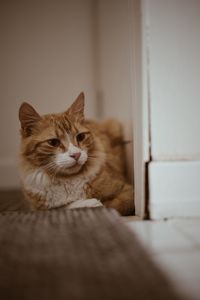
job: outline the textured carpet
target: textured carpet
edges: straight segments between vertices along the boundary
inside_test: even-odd
[[[103,207],[93,209],[78,209],[69,211],[62,209],[40,212],[9,212],[0,214],[0,299],[5,300],[9,299],[60,300],[64,299],[71,300],[116,300],[137,299],[170,300],[179,299],[168,282],[151,262],[144,250],[114,210],[107,210]]]

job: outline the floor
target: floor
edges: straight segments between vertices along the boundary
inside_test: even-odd
[[[187,299],[191,299],[193,300],[200,299],[200,219],[182,219],[163,221],[141,221],[130,218],[126,220],[128,226],[135,234],[150,254],[153,260],[164,272],[175,287]]]
[[[38,211],[30,213],[17,212],[9,213],[1,213],[0,219],[0,299],[5,300],[15,299],[26,300],[46,299],[51,300],[129,300],[183,300],[174,289],[164,275],[152,262],[135,235],[131,234],[115,211],[106,209],[102,208],[86,208],[70,210],[63,208],[45,211]]]
[[[131,231],[133,231],[149,253],[154,262],[161,268],[175,287],[188,299],[195,300],[200,299],[200,219],[177,219],[165,221],[142,221],[136,217],[126,217],[124,219]],[[22,196],[20,191],[1,192],[0,195],[0,211],[26,209],[23,202],[21,200]]]

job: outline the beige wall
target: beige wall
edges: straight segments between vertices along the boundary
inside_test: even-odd
[[[0,34],[1,38],[0,69],[0,135],[1,139],[0,154],[0,187],[10,187],[18,185],[16,166],[16,158],[18,149],[19,135],[18,108],[23,100],[29,101],[42,113],[63,111],[78,94],[82,90],[84,90],[87,98],[87,111],[89,116],[95,116],[94,60],[93,41],[93,18],[91,0],[85,0],[66,1],[58,0],[37,0],[31,1],[20,0],[16,1],[1,1],[0,8]]]
[[[130,50],[131,36],[129,18],[129,4],[131,0],[41,0],[31,0],[7,1],[3,0],[0,5],[0,34],[1,38],[0,71],[0,102],[1,106],[0,113],[0,135],[1,139],[0,154],[0,188],[14,187],[19,185],[16,163],[19,140],[19,132],[18,109],[22,101],[29,101],[40,113],[57,112],[64,110],[74,99],[80,91],[85,90],[87,102],[87,116],[92,117],[107,117],[112,116],[121,120],[125,126],[125,134],[127,139],[132,139],[131,82],[130,70],[131,64]],[[130,162],[132,161],[132,148],[129,144],[128,149]],[[129,172],[131,175],[132,163],[129,164]]]
[[[133,122],[132,105],[132,88],[133,84],[131,75],[133,66],[132,59],[132,46],[131,48],[133,30],[132,26],[130,11],[130,0],[108,0],[98,0],[96,11],[97,15],[97,34],[98,38],[97,43],[97,55],[98,59],[97,70],[97,100],[99,104],[102,116],[107,117],[111,116],[119,119],[124,124],[125,132],[125,138],[128,140],[133,140],[132,126]],[[129,163],[128,165],[129,177],[132,177],[132,145],[126,146],[127,150]]]

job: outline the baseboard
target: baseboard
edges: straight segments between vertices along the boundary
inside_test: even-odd
[[[178,217],[200,217],[200,161],[186,161],[178,162],[153,162],[149,164],[149,205],[150,217],[153,219],[169,218]]]
[[[0,161],[0,188],[1,190],[8,189],[16,189],[20,187],[20,183],[19,176],[16,163],[13,161]]]

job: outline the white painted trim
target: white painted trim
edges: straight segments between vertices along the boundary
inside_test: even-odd
[[[153,162],[149,164],[149,201],[150,217],[153,219],[158,219],[176,217],[200,217],[200,161],[189,162],[183,161],[181,162]]]
[[[144,216],[144,200],[143,179],[143,174],[141,169],[142,155],[142,134],[142,116],[141,93],[141,37],[140,14],[140,1],[129,1],[129,30],[130,52],[130,74],[132,85],[131,93],[132,101],[133,126],[134,156],[134,199],[135,203],[136,215],[142,217]]]
[[[142,119],[143,147],[143,161],[145,162],[149,162],[150,160],[150,125],[150,74],[149,76],[150,61],[149,54],[150,56],[149,49],[149,39],[150,41],[149,32],[149,26],[148,6],[148,2],[144,0],[141,0],[141,49],[142,57],[141,61],[142,65],[141,83],[142,91],[141,89],[142,95],[142,100],[141,98],[142,106]]]
[[[131,74],[131,79],[133,87],[132,93],[133,113],[133,129],[134,151],[134,175],[135,197],[136,215],[142,218],[145,216],[145,162],[149,161],[149,125],[148,84],[148,68],[147,45],[146,18],[145,2],[142,0],[129,1],[130,6],[129,15],[132,36],[130,39],[132,42],[132,46],[130,46],[131,66],[132,71]]]

